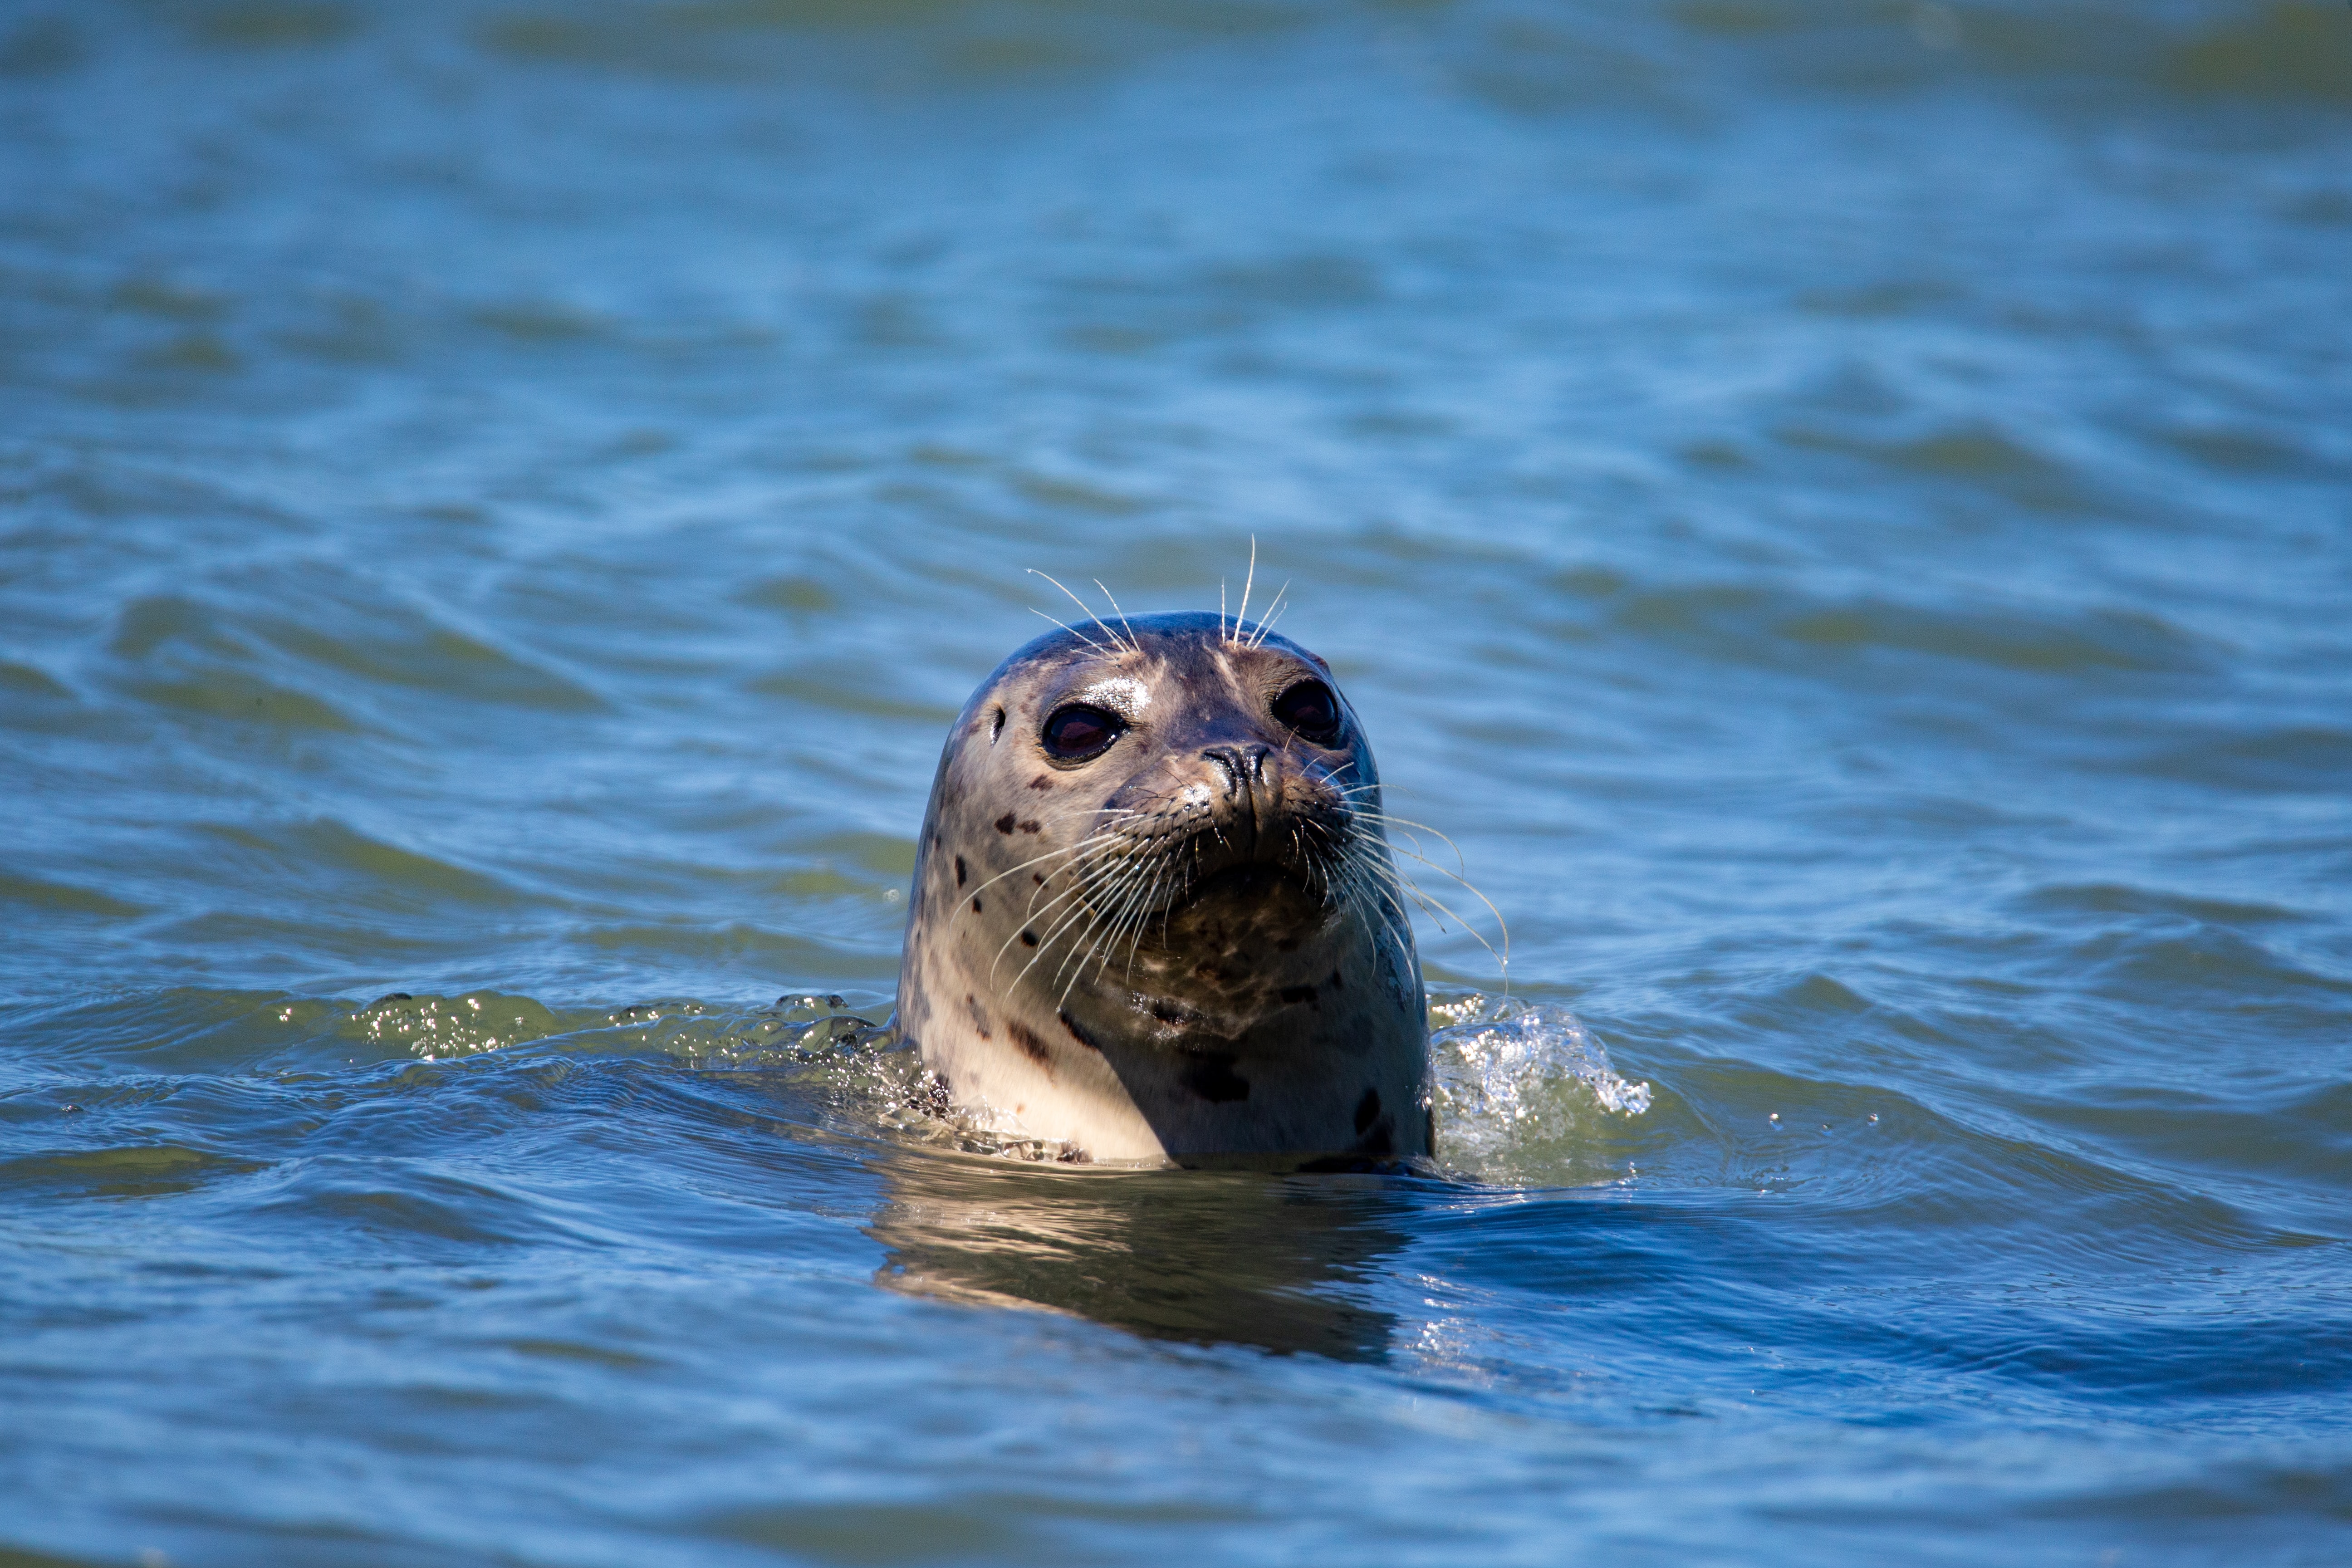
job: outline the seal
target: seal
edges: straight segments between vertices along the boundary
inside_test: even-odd
[[[921,828],[900,977],[898,1022],[957,1108],[1001,1132],[1062,1144],[1072,1160],[1193,1163],[1218,1156],[1414,1157],[1433,1148],[1426,1012],[1421,973],[1385,829],[1377,769],[1360,724],[1323,659],[1259,624],[1202,612],[1092,620],[1041,636],[1009,657],[967,702],[946,742]]]

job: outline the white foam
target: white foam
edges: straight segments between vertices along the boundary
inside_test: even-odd
[[[1565,1007],[1472,995],[1433,1005],[1431,1041],[1439,1158],[1444,1163],[1473,1174],[1508,1182],[1571,1182],[1612,1179],[1622,1173],[1603,1147],[1607,1126],[1646,1113],[1653,1099],[1649,1083],[1629,1081],[1615,1071],[1603,1047]]]

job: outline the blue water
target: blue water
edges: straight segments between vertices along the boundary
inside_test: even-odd
[[[1226,1563],[2336,1563],[2352,1553],[2352,11],[2310,4],[1186,3],[7,3],[0,36],[0,1564]],[[1422,929],[1439,1032],[1441,1171],[1395,1177],[1044,1169],[987,1155],[921,1114],[887,1030],[917,824],[948,720],[1055,598],[1027,569],[1111,586],[1129,611],[1212,607],[1252,548],[1370,731],[1393,810],[1444,832],[1505,921]]]

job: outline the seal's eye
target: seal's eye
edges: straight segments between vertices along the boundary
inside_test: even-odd
[[[1105,710],[1086,704],[1075,704],[1056,710],[1045,723],[1040,739],[1048,754],[1061,761],[1087,760],[1107,750],[1127,728],[1123,721]]]
[[[1308,679],[1287,687],[1273,702],[1272,714],[1277,721],[1310,739],[1321,742],[1335,739],[1340,724],[1337,696],[1323,681]]]

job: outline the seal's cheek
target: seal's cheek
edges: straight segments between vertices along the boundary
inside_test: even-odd
[[[1250,1090],[1249,1081],[1234,1071],[1234,1057],[1228,1053],[1203,1053],[1191,1058],[1181,1069],[1181,1078],[1184,1087],[1202,1099],[1215,1103],[1227,1103],[1247,1100]]]

